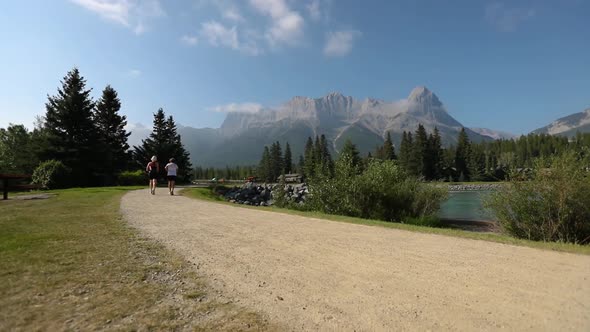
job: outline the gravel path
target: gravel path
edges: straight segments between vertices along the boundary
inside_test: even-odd
[[[565,330],[590,331],[590,256],[561,253],[495,243],[328,221],[224,205],[165,194],[166,189],[159,189],[156,196],[149,195],[148,189],[128,193],[123,197],[121,209],[130,224],[181,253],[196,265],[210,282],[211,286],[234,301],[265,314],[272,320],[294,330],[510,330]]]

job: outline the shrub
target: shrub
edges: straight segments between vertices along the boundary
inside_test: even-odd
[[[374,160],[370,162],[365,171],[358,175],[358,170],[349,158],[343,157],[336,162],[334,178],[316,177],[310,183],[310,189],[311,193],[310,202],[312,209],[328,213],[389,221],[402,221],[408,218],[418,218],[430,216],[439,210],[440,204],[447,196],[447,191],[443,188],[429,186],[410,176],[393,161]]]
[[[125,171],[119,174],[118,177],[118,184],[121,185],[125,186],[130,185],[146,185],[148,182],[148,178],[147,173],[141,170],[137,170],[135,171]]]
[[[40,186],[45,189],[54,189],[67,188],[70,184],[71,169],[64,165],[62,162],[54,160],[50,160],[40,163],[39,165],[34,171],[32,175],[32,183]]]
[[[527,176],[529,180],[524,180],[520,173],[513,172],[510,178],[510,185],[503,188],[489,196],[485,203],[495,214],[503,230],[516,237],[540,241],[555,241],[579,243],[590,243],[590,175],[588,171],[588,159],[581,158],[573,152],[567,152],[561,155],[535,161],[534,166]]]

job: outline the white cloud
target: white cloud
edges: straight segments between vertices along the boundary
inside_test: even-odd
[[[356,30],[347,30],[343,31],[328,32],[326,42],[323,52],[325,56],[342,56],[346,55],[351,52],[355,39],[361,36],[361,32]]]
[[[235,26],[231,28],[227,28],[222,24],[216,21],[208,21],[210,22],[203,23],[201,29],[201,34],[211,45],[216,46],[223,46],[228,47],[234,49],[239,49],[239,44],[238,40],[237,29]]]
[[[225,8],[222,9],[222,15],[225,19],[236,22],[244,22],[245,20],[241,13],[240,12],[236,7],[232,6]]]
[[[166,16],[158,0],[69,0],[73,3],[83,7],[97,14],[104,19],[120,24],[129,28],[136,34],[141,34],[146,31],[145,21],[151,18]]]
[[[128,75],[131,77],[137,77],[141,76],[142,73],[141,70],[136,69],[132,69],[128,71]]]
[[[225,113],[256,113],[263,109],[262,105],[255,103],[231,103],[229,104],[216,106],[208,109],[211,111]]]
[[[267,39],[272,46],[283,44],[294,46],[300,43],[303,36],[304,20],[302,16],[298,12],[291,9],[285,0],[250,0],[250,3],[256,11],[262,14],[270,17],[272,22],[265,34]]]
[[[253,38],[248,38],[245,41],[241,42],[239,38],[238,31],[236,26],[229,28],[216,21],[210,21],[202,24],[200,34],[202,38],[208,41],[212,46],[221,47],[225,47],[242,52],[249,55],[258,55],[262,53]]]
[[[486,6],[485,11],[485,19],[491,24],[499,30],[503,32],[507,32],[514,31],[518,25],[527,20],[530,19],[536,15],[535,9],[531,8],[511,8],[507,7],[502,3],[491,3]]]
[[[188,35],[183,35],[180,39],[182,43],[189,46],[193,46],[197,44],[198,43],[198,39],[196,36]]]
[[[311,18],[316,21],[320,20],[321,16],[320,5],[320,0],[313,0],[308,4],[307,3],[306,8]]]

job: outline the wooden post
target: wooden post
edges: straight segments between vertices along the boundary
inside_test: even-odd
[[[8,198],[8,179],[3,179],[3,200],[7,200]]]

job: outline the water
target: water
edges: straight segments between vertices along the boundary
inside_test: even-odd
[[[450,192],[448,200],[442,204],[438,216],[444,219],[467,220],[480,220],[485,221],[494,220],[493,216],[483,208],[483,200],[489,193],[489,191],[465,191],[463,192]]]

